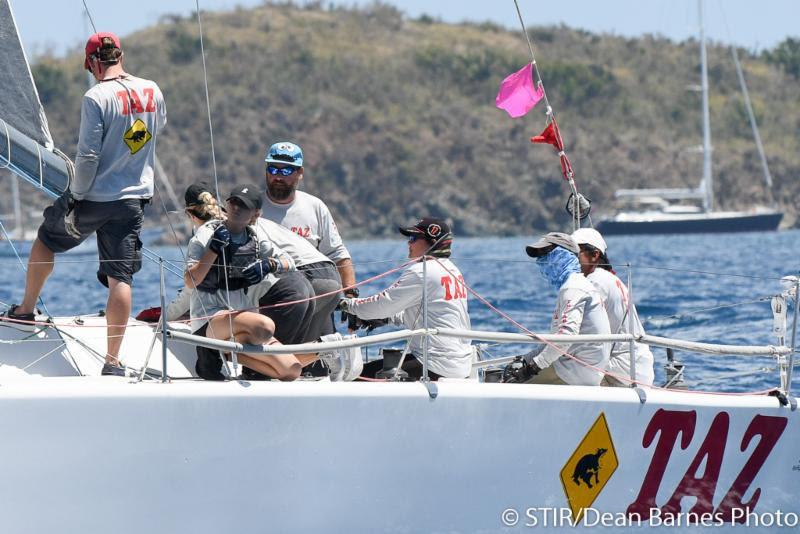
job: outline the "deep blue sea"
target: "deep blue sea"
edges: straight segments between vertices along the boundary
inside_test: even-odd
[[[609,258],[623,282],[627,280],[627,264],[632,265],[634,299],[648,334],[698,341],[732,344],[774,344],[769,297],[779,292],[779,277],[800,272],[800,230],[786,232],[715,235],[608,237]],[[525,255],[524,246],[534,240],[534,236],[515,238],[456,238],[452,257],[462,271],[469,287],[534,332],[547,332],[556,294],[542,279],[532,260]],[[675,356],[686,364],[686,379],[691,388],[725,391],[761,390],[778,385],[778,375],[771,357],[716,356],[678,352]],[[59,256],[53,273],[42,295],[51,315],[63,315],[97,312],[105,307],[106,291],[96,279],[97,260],[95,254],[71,254]],[[351,241],[347,244],[353,256],[359,280],[378,275],[404,263],[407,251],[405,239]],[[134,282],[134,311],[159,304],[159,272],[157,264],[147,260]],[[0,273],[5,281],[0,288],[0,303],[20,302],[24,285],[24,274],[14,256],[0,256]],[[509,323],[472,297],[469,303],[473,329],[516,331]],[[166,284],[170,296],[181,286],[181,252],[175,247],[152,247],[152,251],[176,264],[166,275]],[[398,275],[392,274],[362,287],[361,295],[368,295],[389,285]],[[665,349],[653,348],[656,361],[656,383],[664,383]],[[491,346],[486,350],[496,356],[522,352],[523,346]]]

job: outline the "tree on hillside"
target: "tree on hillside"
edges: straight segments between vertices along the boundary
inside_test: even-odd
[[[800,40],[789,37],[773,49],[764,53],[764,58],[769,62],[779,66],[787,73],[791,75],[796,79],[800,79]]]

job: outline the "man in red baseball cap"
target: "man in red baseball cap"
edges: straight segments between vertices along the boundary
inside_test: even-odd
[[[110,32],[98,32],[90,37],[87,42],[85,48],[85,57],[84,66],[85,70],[92,71],[91,62],[98,61],[107,64],[112,64],[118,62],[122,57],[121,43],[118,37],[114,34]]]
[[[45,282],[53,270],[54,255],[74,248],[93,233],[97,234],[100,263],[98,278],[110,291],[106,310],[108,341],[103,375],[122,375],[126,372],[119,360],[119,351],[130,313],[132,277],[141,268],[141,242],[139,238],[145,205],[153,195],[156,138],[166,123],[166,111],[162,93],[155,82],[130,75],[123,69],[123,54],[119,38],[111,32],[99,32],[89,37],[85,49],[84,67],[98,82],[83,96],[74,177],[65,193],[44,211],[44,219],[30,253],[24,297],[21,304],[11,307],[1,319],[9,319],[20,328],[36,321],[34,307]]]

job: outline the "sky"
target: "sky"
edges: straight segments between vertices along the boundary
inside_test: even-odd
[[[531,26],[560,24],[591,31],[633,37],[649,33],[662,35],[680,41],[697,34],[697,0],[518,0],[525,24]],[[771,48],[788,37],[800,37],[800,0],[705,0],[706,31],[709,38],[723,43],[733,43],[754,51]],[[68,50],[82,47],[89,33],[81,0],[10,0],[27,53],[33,57],[50,50],[61,56]],[[99,31],[113,31],[122,36],[156,23],[163,14],[187,14],[195,8],[195,0],[138,0],[132,1],[85,0]],[[520,28],[513,0],[386,0],[412,17],[428,14],[447,22],[490,20],[511,28]],[[202,10],[232,9],[237,6],[249,7],[262,4],[263,0],[199,0]],[[329,3],[347,5],[371,3],[372,0],[324,0],[325,6]],[[306,0],[294,0],[300,5]]]

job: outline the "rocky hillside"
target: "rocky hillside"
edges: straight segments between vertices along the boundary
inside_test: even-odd
[[[520,234],[565,225],[566,190],[553,148],[528,142],[544,126],[544,106],[515,121],[493,106],[500,80],[527,63],[527,46],[519,32],[488,24],[444,24],[425,16],[413,21],[394,8],[379,4],[361,10],[269,4],[253,9],[203,14],[217,168],[223,191],[236,182],[263,182],[263,153],[273,141],[288,139],[299,143],[306,152],[305,190],[322,197],[329,204],[343,232],[350,237],[386,235],[394,225],[428,213],[449,216],[459,235]],[[695,186],[699,179],[702,158],[690,148],[701,144],[699,94],[686,88],[698,82],[699,58],[696,41],[676,43],[658,36],[633,39],[576,31],[563,26],[531,29],[547,93],[556,112],[581,191],[593,200],[596,214],[611,210],[614,188]],[[158,156],[180,196],[186,183],[212,177],[212,160],[197,24],[194,18],[166,17],[156,26],[123,38],[128,72],[158,81],[166,96],[170,124],[159,142]],[[717,205],[731,209],[769,202],[729,49],[712,44],[708,51]],[[774,196],[794,225],[800,188],[800,85],[776,52],[757,56],[740,51],[774,179]],[[66,58],[39,57],[33,69],[57,144],[74,155],[81,95],[87,83],[80,50]],[[148,216],[154,221],[163,216],[158,200]]]

